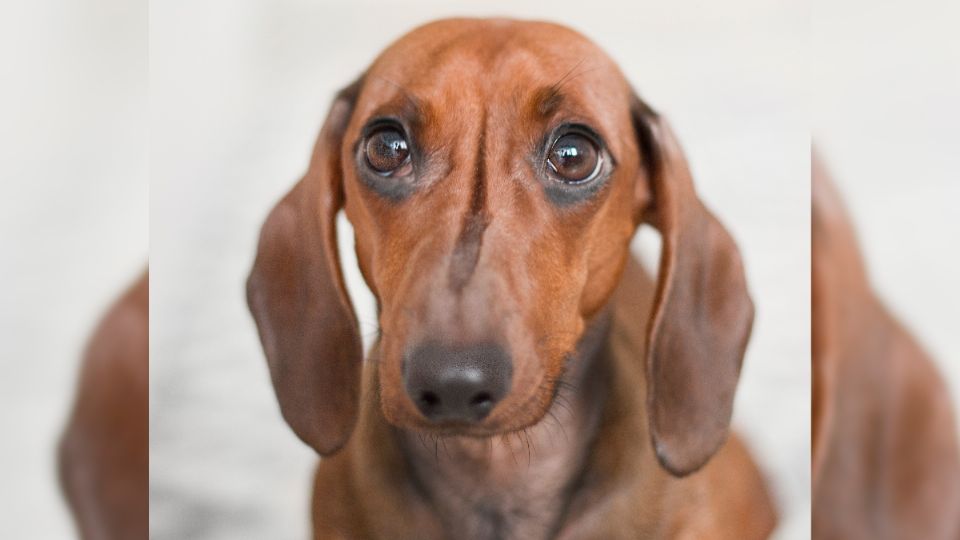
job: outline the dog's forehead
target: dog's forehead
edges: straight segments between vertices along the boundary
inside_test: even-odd
[[[598,47],[584,36],[568,28],[549,23],[500,19],[449,19],[428,24],[410,32],[383,51],[366,73],[363,104],[371,108],[398,97],[402,100],[447,101],[452,99],[464,104],[472,100],[484,100],[488,103],[505,100],[519,101],[545,89],[555,88],[573,101],[581,103],[611,102],[624,103],[629,93],[628,85],[616,64]]]

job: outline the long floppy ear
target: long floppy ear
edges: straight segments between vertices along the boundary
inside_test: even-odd
[[[340,449],[349,439],[358,415],[362,346],[356,317],[345,288],[338,257],[335,221],[343,202],[341,155],[343,133],[349,120],[360,86],[358,81],[338,94],[321,131],[306,175],[273,209],[262,228],[257,256],[247,283],[247,297],[266,355],[273,384],[283,417],[301,439],[322,455],[329,455]]]
[[[652,442],[661,465],[673,475],[682,476],[695,471],[705,464],[725,440],[728,430],[736,386],[753,319],[753,305],[748,294],[742,262],[737,247],[729,234],[697,197],[688,164],[676,139],[666,122],[639,100],[634,99],[633,116],[653,197],[644,217],[662,234],[662,246],[656,296],[648,330],[646,363],[648,412]]]
[[[850,340],[850,326],[846,323],[857,310],[853,306],[862,305],[872,297],[865,265],[859,250],[856,235],[842,200],[827,170],[817,154],[811,154],[811,333],[812,341],[811,449],[812,484],[815,490],[819,483],[825,459],[835,433],[840,363],[844,355],[843,345]]]

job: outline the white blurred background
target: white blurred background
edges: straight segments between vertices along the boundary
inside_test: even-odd
[[[556,20],[579,29],[605,47],[648,101],[669,116],[688,152],[702,196],[733,232],[744,254],[758,314],[736,404],[735,427],[744,434],[770,480],[782,515],[781,539],[809,537],[809,232],[808,9],[803,1],[740,0],[729,2],[678,1],[517,3],[504,1],[460,2],[416,0],[390,4],[355,1],[348,5],[307,1],[167,0],[150,5],[152,335],[151,340],[151,516],[153,537],[158,540],[262,538],[295,539],[307,538],[311,475],[317,457],[295,438],[279,416],[256,332],[243,300],[243,283],[253,257],[258,230],[269,209],[304,171],[314,139],[335,91],[353,80],[388,42],[422,22],[451,15],[503,15]],[[362,321],[376,319],[353,262],[351,232],[341,229],[344,265]]]
[[[936,360],[951,389],[955,404],[960,402],[960,33],[960,3],[944,0],[877,2],[858,0],[831,2],[816,0],[812,27],[813,101],[813,140],[850,210],[875,288],[894,313],[917,337]]]
[[[55,472],[55,446],[72,401],[81,352],[99,317],[146,265],[148,250],[146,4],[124,0],[69,1],[51,0],[40,2],[0,2],[0,539],[65,539],[74,537],[73,527],[59,493]]]

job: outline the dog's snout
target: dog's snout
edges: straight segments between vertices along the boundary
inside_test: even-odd
[[[511,384],[512,368],[510,357],[501,346],[491,343],[485,343],[462,346],[427,343],[414,349],[406,356],[404,364],[404,382],[409,396],[423,415],[431,421],[479,422],[489,414],[498,401],[506,395]]]

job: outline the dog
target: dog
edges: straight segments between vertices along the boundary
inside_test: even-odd
[[[728,433],[734,395],[754,315],[735,241],[696,196],[688,166],[668,123],[634,93],[614,62],[583,36],[565,27],[540,22],[454,19],[423,25],[388,47],[355,83],[338,93],[319,135],[307,173],[273,209],[262,229],[246,291],[282,414],[297,436],[323,456],[315,475],[312,515],[316,539],[764,538],[774,527],[776,514],[760,473],[742,442]],[[335,221],[341,207],[354,227],[359,269],[378,303],[379,336],[365,363],[357,321],[345,288],[337,252]],[[642,222],[653,225],[662,234],[662,255],[655,283],[630,256],[629,243]]]
[[[821,162],[814,156],[812,167],[813,189],[812,236],[812,314],[813,391],[812,406],[813,537],[817,539],[960,539],[960,449],[957,444],[956,425],[946,388],[930,359],[911,335],[890,314],[872,290],[852,227],[839,197]]]
[[[98,326],[85,352],[74,404],[59,445],[58,456],[60,483],[82,540],[148,539],[149,476],[148,393],[148,333],[149,279],[146,272],[111,307]]]

